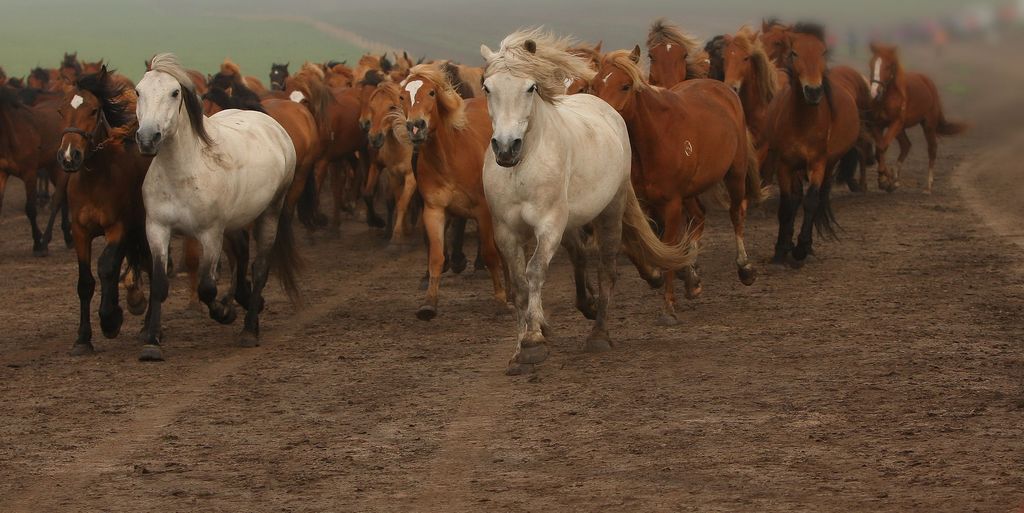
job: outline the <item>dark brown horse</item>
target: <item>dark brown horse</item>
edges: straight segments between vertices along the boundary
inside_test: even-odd
[[[644,80],[639,64],[641,48],[637,47],[632,52],[618,51],[606,54],[591,85],[593,92],[606,101],[622,115],[628,129],[634,158],[632,177],[633,186],[663,230],[662,240],[669,245],[679,244],[686,231],[685,218],[688,213],[694,226],[692,244],[699,244],[705,223],[704,210],[697,197],[724,180],[730,196],[730,212],[736,243],[736,265],[741,282],[750,286],[757,276],[744,248],[744,226],[748,203],[760,201],[760,180],[754,150],[749,140],[742,107],[736,95],[721,82],[704,79],[688,80],[670,89],[650,85]],[[661,323],[677,324],[673,283],[674,273],[665,273],[664,310]],[[696,297],[701,292],[700,279],[691,265],[684,273],[688,297]],[[700,207],[691,211],[684,205],[689,199]]]
[[[878,174],[879,187],[891,191],[899,185],[900,170],[911,148],[911,143],[904,130],[917,125],[922,127],[927,142],[929,162],[925,192],[930,193],[932,189],[939,136],[957,135],[967,129],[967,124],[951,122],[945,118],[937,88],[931,78],[919,73],[905,71],[901,65],[897,47],[871,43],[871,93],[874,100],[871,104],[871,111],[875,126],[875,138],[877,146]],[[895,169],[890,171],[885,161],[885,153],[895,138],[899,142],[900,150]]]
[[[493,222],[483,190],[482,175],[484,154],[489,144],[492,129],[485,98],[463,100],[448,80],[443,70],[438,65],[417,65],[410,70],[409,76],[402,84],[401,100],[406,117],[409,135],[417,153],[412,160],[418,188],[424,202],[423,219],[429,241],[429,281],[425,301],[416,313],[421,321],[436,318],[440,280],[444,262],[445,216],[452,215],[476,219],[482,256],[491,274],[496,299],[503,305],[507,299],[502,277],[504,270],[493,236]]]
[[[43,169],[54,184],[61,184],[67,177],[57,164],[57,149],[60,141],[61,123],[55,107],[50,102],[37,106],[27,106],[19,100],[17,91],[5,85],[0,90],[0,206],[8,175],[13,175],[25,182],[25,213],[30,223],[33,242],[33,255],[44,256],[48,254],[47,244],[37,222],[37,173]],[[62,212],[62,224],[65,240],[69,246],[72,242],[66,203],[58,206]]]
[[[123,97],[126,92],[104,68],[97,73],[84,75],[66,89],[65,100],[59,110],[63,126],[59,152],[61,165],[69,174],[66,191],[71,212],[72,230],[79,268],[77,289],[80,301],[80,319],[77,337],[71,350],[71,355],[84,355],[93,352],[90,306],[96,283],[91,270],[92,240],[102,235],[107,243],[96,265],[102,287],[99,313],[102,332],[108,338],[116,338],[124,320],[118,297],[120,272],[123,261],[127,260],[130,273],[149,269],[149,250],[145,234],[145,213],[141,188],[151,159],[140,154],[133,138],[135,128],[134,105]],[[143,292],[129,288],[128,305],[133,314],[145,312],[146,302]]]
[[[784,60],[790,84],[777,94],[769,107],[766,128],[768,153],[766,165],[776,171],[781,195],[779,207],[779,233],[773,261],[800,265],[812,251],[813,228],[828,234],[834,234],[834,219],[830,203],[830,192],[834,168],[841,160],[843,166],[857,165],[859,155],[855,148],[861,129],[860,118],[853,93],[829,80],[824,28],[811,24],[799,24],[788,31],[783,41]],[[802,201],[804,210],[803,224],[795,247],[792,242],[794,221]],[[805,195],[803,189],[805,181],[809,185]]]

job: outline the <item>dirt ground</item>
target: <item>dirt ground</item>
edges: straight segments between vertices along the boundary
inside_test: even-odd
[[[613,352],[591,356],[577,350],[589,325],[573,308],[567,257],[558,255],[545,291],[549,317],[556,331],[552,356],[532,377],[503,375],[514,342],[512,315],[491,303],[489,280],[473,273],[443,280],[441,316],[428,324],[415,319],[424,251],[387,252],[380,238],[355,219],[345,223],[341,238],[304,239],[306,309],[294,311],[275,284],[270,293],[261,348],[243,349],[233,345],[240,326],[222,326],[188,309],[184,279],[175,279],[165,318],[165,363],[137,363],[139,318],[129,317],[119,339],[104,340],[94,321],[97,355],[81,358],[67,357],[77,327],[76,269],[72,252],[54,246],[48,259],[32,258],[16,180],[11,182],[0,230],[0,511],[259,511],[848,511],[1015,512],[1024,498],[1024,324],[1020,166],[1024,131],[1007,121],[1023,113],[1024,70],[984,46],[950,48],[942,59],[918,52],[907,58],[967,92],[945,97],[950,117],[971,119],[976,129],[941,143],[935,194],[921,193],[925,148],[918,130],[902,189],[890,195],[873,189],[866,195],[838,192],[835,206],[843,231],[839,242],[820,242],[811,263],[800,270],[761,265],[758,283],[744,288],[736,278],[726,214],[714,212],[703,257],[704,296],[686,307],[680,327],[656,327],[660,296],[646,287],[623,257],[611,331],[617,345]],[[759,210],[751,214],[748,247],[760,261],[770,256],[776,231],[774,214]]]

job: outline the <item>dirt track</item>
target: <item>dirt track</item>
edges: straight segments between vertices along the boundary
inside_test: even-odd
[[[891,195],[872,190],[867,196],[838,193],[835,207],[844,230],[841,241],[819,243],[817,257],[800,271],[762,265],[758,283],[747,289],[736,281],[725,214],[713,215],[703,262],[705,295],[683,314],[684,326],[655,327],[659,300],[623,261],[612,332],[617,349],[595,357],[576,350],[589,324],[573,310],[567,259],[559,255],[545,292],[556,335],[553,357],[532,377],[505,377],[502,372],[512,349],[512,318],[490,302],[489,280],[469,275],[444,280],[440,318],[428,324],[415,320],[422,253],[387,254],[378,236],[352,220],[341,237],[305,245],[307,309],[292,311],[275,285],[270,296],[262,348],[244,350],[232,345],[239,326],[222,327],[187,309],[183,279],[174,281],[165,321],[167,363],[146,365],[136,362],[139,318],[130,318],[118,340],[97,339],[98,355],[77,359],[66,356],[77,325],[76,273],[72,253],[55,247],[47,259],[32,259],[17,184],[12,181],[0,229],[0,511],[647,511],[1012,511],[1024,500],[1024,311],[1022,286],[1019,178],[1022,135],[996,137],[982,128],[941,144],[935,195],[924,196],[915,183],[924,176],[924,146],[918,131],[902,189]],[[972,97],[946,97],[950,116],[998,123],[1024,112],[1020,96],[1010,88],[988,89],[990,83],[1024,83],[1021,70],[996,71],[997,56],[968,48],[951,49],[941,70],[932,56],[913,56],[926,68],[968,85]],[[752,256],[769,257],[775,234],[775,216],[754,212],[749,229]]]

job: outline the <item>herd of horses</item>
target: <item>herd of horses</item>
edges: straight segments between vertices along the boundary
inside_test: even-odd
[[[872,43],[867,77],[849,66],[832,66],[822,26],[765,21],[759,31],[746,27],[703,44],[663,18],[652,25],[646,42],[647,72],[641,47],[608,52],[533,28],[508,35],[496,51],[482,45],[483,68],[443,60],[414,63],[407,53],[363,56],[354,67],[344,62],[306,63],[292,74],[288,64],[273,64],[268,87],[227,60],[213,76],[184,67],[173,54],[155,54],[138,84],[98,63],[83,63],[68,53],[57,70],[34,69],[24,80],[0,75],[0,199],[9,174],[24,180],[34,254],[45,256],[57,215],[65,241],[77,251],[81,316],[72,355],[93,352],[90,306],[96,283],[92,270],[91,241],[101,235],[107,243],[97,262],[101,291],[99,318],[104,337],[116,338],[124,321],[118,293],[124,284],[128,311],[145,317],[140,360],[162,360],[161,304],[167,298],[171,236],[185,237],[183,261],[193,296],[218,323],[233,323],[238,305],[246,312],[240,345],[258,345],[264,286],[272,269],[293,301],[301,302],[293,217],[312,233],[330,224],[336,230],[342,212],[364,208],[366,221],[398,245],[421,233],[427,245],[426,295],[415,315],[425,321],[438,316],[440,278],[446,270],[461,272],[468,264],[462,249],[467,219],[476,223],[479,242],[477,266],[486,266],[492,278],[495,302],[514,308],[517,336],[508,374],[529,372],[548,356],[548,328],[540,295],[550,261],[560,246],[566,248],[573,267],[577,309],[595,323],[583,349],[609,350],[608,313],[617,278],[616,258],[623,251],[649,286],[664,291],[660,324],[678,323],[674,279],[681,278],[688,299],[702,294],[697,262],[708,201],[726,204],[735,233],[737,275],[744,285],[753,285],[757,273],[743,241],[747,210],[778,186],[778,233],[773,262],[798,268],[814,250],[813,235],[835,235],[830,193],[836,182],[866,192],[866,169],[877,163],[878,189],[891,191],[900,185],[900,169],[911,147],[906,129],[922,126],[930,159],[925,191],[932,190],[938,136],[958,134],[967,126],[945,119],[935,84],[926,76],[903,69],[897,48]],[[49,222],[41,230],[36,211],[53,186]],[[886,162],[885,153],[895,138],[901,150],[894,167]],[[322,213],[320,202],[324,188],[333,199],[332,219]],[[218,294],[218,270],[230,268],[228,291]],[[794,242],[795,221],[802,206],[803,218]]]

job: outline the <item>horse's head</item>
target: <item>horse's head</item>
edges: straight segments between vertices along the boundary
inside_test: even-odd
[[[183,127],[189,127],[202,144],[208,146],[211,141],[205,129],[201,102],[195,91],[195,87],[188,73],[180,64],[174,54],[159,54],[152,59],[152,70],[146,73],[137,85],[136,90],[138,98],[137,111],[139,126],[136,136],[140,152],[146,155],[156,155],[162,143],[175,137]]]
[[[49,83],[50,75],[48,71],[40,67],[32,69],[28,78],[27,84],[30,89],[46,89]]]
[[[464,103],[452,86],[446,79],[444,73],[435,65],[419,65],[410,70],[410,75],[400,83],[401,90],[400,99],[407,120],[406,124],[411,141],[415,144],[420,144],[426,141],[431,133],[447,122],[458,125],[464,123]]]
[[[780,67],[784,67],[789,44],[788,40],[791,27],[788,26],[775,19],[762,21],[762,28],[760,38],[763,45],[771,61]]]
[[[657,19],[653,24],[649,32],[646,44],[650,63],[649,84],[662,87],[671,87],[686,80],[691,73],[687,70],[690,66],[691,52],[699,49],[697,40],[684,32],[676,25],[664,19]]]
[[[367,134],[370,145],[375,149],[379,149],[383,146],[388,132],[394,130],[397,136],[399,131],[405,130],[405,117],[403,113],[400,97],[400,89],[398,85],[392,82],[385,82],[378,86],[365,104]]]
[[[216,87],[209,89],[202,97],[203,111],[206,116],[211,116],[225,109],[233,108],[230,94],[226,90]]]
[[[370,127],[370,100],[373,94],[378,90],[378,86],[385,81],[385,75],[372,69],[359,84],[359,96],[360,110],[359,127],[366,133]]]
[[[775,89],[775,71],[769,59],[757,34],[748,28],[744,28],[737,34],[724,36],[721,56],[724,73],[722,79],[728,86],[738,93],[742,90],[746,81],[754,77],[759,77],[769,100]]]
[[[872,54],[870,65],[871,78],[870,81],[870,90],[872,98],[878,98],[890,85],[895,80],[899,70],[899,64],[898,49],[894,46],[885,45],[875,42],[871,42],[870,47]]]
[[[628,117],[634,107],[636,92],[648,86],[643,79],[642,71],[639,65],[640,55],[640,48],[637,44],[631,52],[623,50],[608,53],[602,59],[601,65],[590,85],[591,91],[610,105],[624,117]]]
[[[70,85],[65,88],[64,98],[58,111],[62,121],[62,137],[58,152],[58,160],[65,171],[72,172],[78,171],[81,167],[87,154],[91,151],[92,146],[101,142],[99,133],[102,128],[102,103],[93,93],[75,86]],[[106,74],[105,67],[100,73]]]
[[[817,106],[827,94],[827,57],[828,51],[825,41],[822,27],[810,24],[798,24],[789,35],[787,49],[788,49],[787,66],[793,81],[799,86],[807,103]]]
[[[66,82],[73,82],[82,72],[82,66],[78,60],[77,56],[77,52],[69,54],[64,53],[60,69],[59,68],[60,75]]]
[[[725,73],[724,54],[727,41],[728,35],[717,35],[705,44],[704,51],[708,57],[708,70],[707,74],[709,78],[721,81],[725,81]]]
[[[281,64],[273,63],[269,78],[270,78],[271,89],[276,91],[279,90],[283,91],[285,88],[285,79],[289,76],[289,72],[288,68],[290,63]]]

